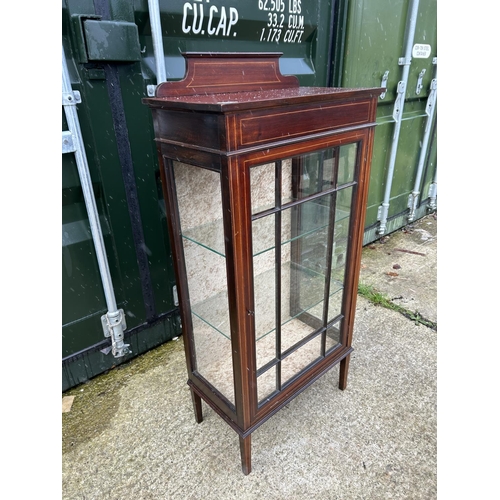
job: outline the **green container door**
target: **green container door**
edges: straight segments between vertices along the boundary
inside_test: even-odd
[[[157,154],[149,109],[140,102],[148,94],[148,87],[157,85],[155,56],[147,1],[109,0],[62,0],[62,41],[73,90],[80,92],[81,102],[77,109],[117,306],[124,310],[126,321],[125,339],[133,353],[116,359],[110,352],[110,340],[104,336],[101,317],[107,313],[107,306],[74,154],[64,153],[62,163],[62,245],[63,297],[62,388],[66,390],[181,334],[180,320],[173,290],[175,281],[159,176]],[[330,1],[282,0],[257,0],[246,2],[232,0],[172,1],[159,1],[167,79],[182,79],[185,72],[184,51],[251,51],[284,52],[280,62],[282,73],[298,75],[302,85],[327,86],[329,82],[332,39],[332,6]],[[63,111],[62,130],[68,130]]]
[[[96,15],[91,2],[66,2],[63,6],[63,42],[73,90],[80,92],[82,102],[78,106],[78,114],[107,254],[117,306],[125,311],[126,323],[126,343],[130,344],[131,354],[116,359],[109,351],[110,341],[105,338],[101,318],[108,311],[74,156],[71,152],[63,155],[63,344],[63,391],[180,334],[181,330],[173,292],[175,282],[161,193],[151,119],[140,100],[145,96],[145,84],[139,60],[134,61],[141,52],[133,9],[120,8],[116,15],[120,17],[116,23]],[[122,36],[128,50],[120,48]],[[63,119],[63,131],[67,127]]]
[[[334,84],[345,87],[355,87],[388,86],[384,99],[379,99],[377,121],[365,229],[365,244],[379,238],[380,210],[388,180],[387,173],[395,128],[394,111],[397,97],[398,83],[402,80],[403,66],[398,63],[405,53],[405,35],[410,1],[406,0],[377,1],[359,0],[344,3],[342,7],[346,13],[345,36],[343,40],[343,60],[334,66]],[[436,0],[420,0],[418,8],[410,69],[404,95],[405,99],[390,194],[386,234],[406,225],[408,221],[410,196],[414,188],[425,129],[428,118],[426,111],[432,80],[436,77],[437,39],[437,17]],[[436,135],[434,118],[429,139],[419,186],[420,196],[415,219],[425,215],[429,199],[429,192],[436,172]],[[383,83],[385,74],[388,80]]]

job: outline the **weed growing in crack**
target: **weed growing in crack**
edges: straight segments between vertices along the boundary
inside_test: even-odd
[[[369,300],[372,304],[396,311],[417,324],[421,324],[436,331],[438,324],[425,318],[417,311],[413,312],[399,305],[392,302],[391,299],[374,289],[372,286],[361,283],[358,284],[358,294]]]

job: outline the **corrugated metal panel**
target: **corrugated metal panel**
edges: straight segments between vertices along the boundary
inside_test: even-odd
[[[365,244],[378,238],[379,212],[387,182],[387,172],[390,151],[395,129],[393,115],[397,94],[398,83],[402,77],[400,58],[404,56],[405,37],[410,0],[372,1],[361,0],[348,3],[344,56],[340,78],[341,85],[348,87],[381,85],[386,72],[388,72],[387,89],[385,97],[379,100],[378,113],[367,211]],[[427,119],[426,106],[436,68],[433,62],[437,55],[437,27],[436,0],[420,0],[414,38],[414,52],[411,62],[408,81],[406,87],[404,108],[394,169],[386,234],[406,225],[407,221],[409,197],[413,189]],[[425,204],[436,167],[436,130],[433,130],[422,179],[420,205]],[[425,209],[419,208],[419,213],[425,216]],[[423,79],[418,81],[424,69]]]

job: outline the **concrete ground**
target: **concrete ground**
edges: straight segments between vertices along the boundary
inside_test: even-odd
[[[204,422],[196,425],[188,388],[182,339],[169,342],[127,364],[65,393],[62,397],[75,396],[70,411],[62,414],[62,499],[135,500],[326,499],[356,500],[417,499],[431,500],[437,498],[437,285],[436,270],[437,218],[430,215],[364,248],[360,282],[372,287],[403,309],[390,310],[359,295],[348,383],[346,391],[338,390],[338,366],[332,369],[252,434],[252,473],[245,477],[241,471],[238,436],[226,423],[204,404]]]

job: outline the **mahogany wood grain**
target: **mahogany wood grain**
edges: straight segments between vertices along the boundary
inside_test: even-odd
[[[192,399],[195,415],[195,419],[197,423],[201,423],[203,420],[202,405],[202,401],[200,396],[194,392],[194,391],[191,387],[191,393]]]
[[[244,475],[248,475],[251,471],[251,434],[246,437],[239,437],[242,468]]]
[[[176,82],[164,82],[157,87],[156,97],[167,97],[183,95],[199,95],[226,92],[258,91],[268,88],[274,88],[299,87],[299,82],[295,76],[284,76],[280,73],[279,62],[280,53],[219,53],[215,52],[197,53],[186,52],[182,54],[186,61],[186,73],[183,80]]]
[[[182,81],[161,83],[157,88],[156,97],[142,99],[152,112],[181,312],[188,374],[196,421],[202,422],[202,400],[229,424],[239,436],[243,474],[251,473],[251,433],[332,367],[340,363],[339,389],[346,389],[352,342],[357,292],[377,103],[382,88],[357,89],[300,87],[296,77],[282,75],[279,70],[279,53],[186,53],[186,75]],[[281,160],[354,142],[358,144],[349,232],[342,311],[343,317],[339,347],[325,354],[326,305],[322,320],[309,321],[314,317],[303,312],[301,316],[322,337],[320,357],[281,387],[266,401],[259,404],[257,390],[251,192],[250,176],[253,167],[276,161],[276,180],[280,179]],[[196,371],[196,357],[185,261],[173,173],[173,161],[179,161],[220,173],[231,345],[235,399],[233,404]],[[290,351],[276,353],[276,361],[271,370],[279,370],[282,356],[290,355]],[[282,210],[279,199],[281,181],[275,181],[277,211]],[[316,335],[314,331],[293,347],[297,348]],[[293,251],[293,259],[300,258],[300,247]],[[303,168],[294,165],[295,174]],[[335,236],[330,226],[330,240]],[[275,238],[278,245],[278,232],[276,228]],[[276,216],[277,229],[281,219]],[[332,204],[331,227],[334,214]],[[328,196],[335,197],[333,190]]]

